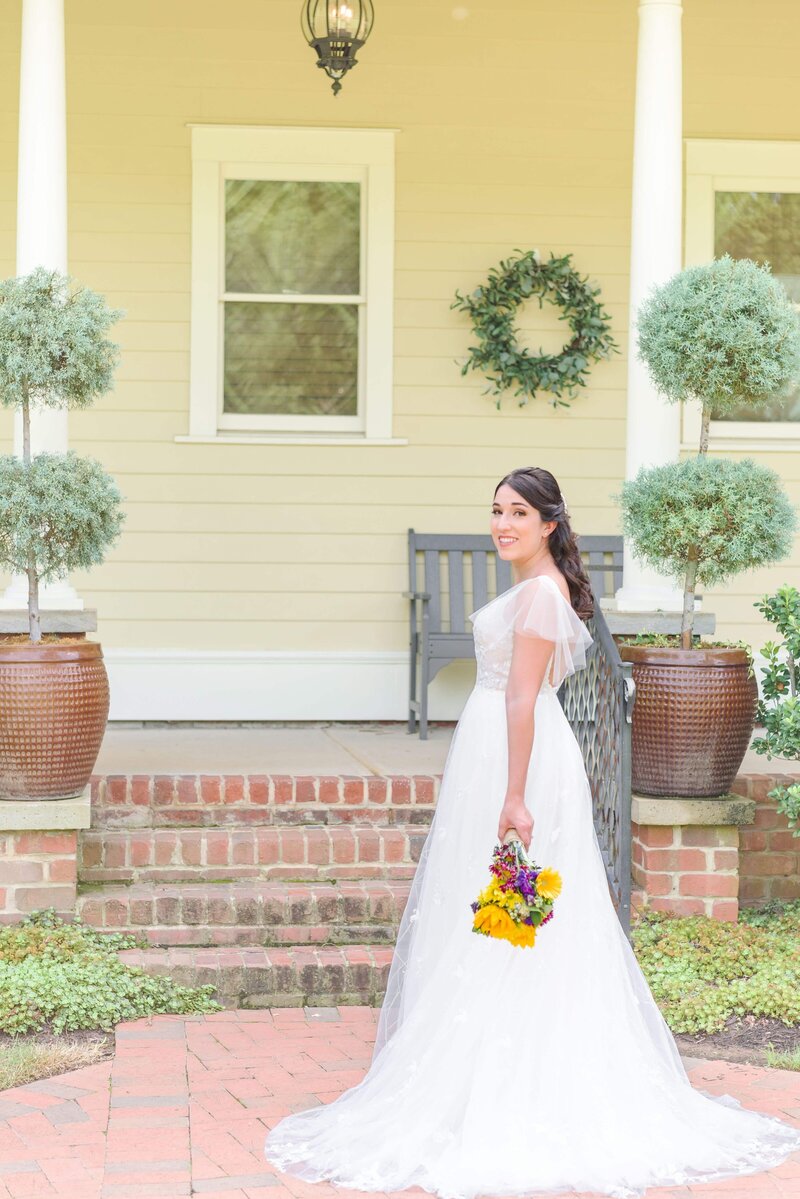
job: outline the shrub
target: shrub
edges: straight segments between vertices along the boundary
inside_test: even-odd
[[[221,1009],[213,999],[212,985],[190,988],[179,985],[167,976],[152,977],[140,969],[125,964],[117,956],[117,950],[134,947],[140,942],[133,935],[100,933],[78,921],[66,924],[52,908],[33,913],[18,925],[0,928],[0,1032],[13,1035],[37,1031],[49,1025],[55,1033],[87,1028],[109,1030],[118,1022],[158,1013],[208,1012]]]
[[[735,260],[727,255],[708,264],[683,270],[651,294],[640,309],[637,318],[639,354],[648,367],[653,383],[668,402],[698,400],[713,418],[737,408],[743,401],[756,409],[777,396],[788,393],[800,374],[800,341],[797,315],[782,286],[767,269],[747,259]]]
[[[0,455],[0,562],[24,574],[31,556],[36,563],[39,581],[48,581],[62,576],[71,570],[87,568],[102,561],[105,551],[118,535],[123,518],[119,508],[122,497],[113,480],[98,462],[70,451],[65,454],[40,453],[28,464],[13,456]]]
[[[784,586],[771,596],[764,596],[754,605],[776,628],[782,639],[778,642],[767,642],[762,649],[766,664],[762,671],[763,699],[759,702],[758,719],[765,729],[764,736],[754,739],[752,745],[757,753],[796,761],[800,760],[800,696],[797,691],[800,681],[800,593],[794,586]],[[800,837],[800,783],[778,786],[769,791],[769,797],[776,801],[777,809],[785,815],[795,837]]]
[[[688,460],[640,470],[635,479],[622,484],[624,533],[635,542],[639,557],[675,579],[684,579],[688,561],[694,561],[696,582],[706,586],[722,583],[740,572],[767,563],[781,560],[790,550],[797,517],[775,472],[748,459],[737,461],[698,456]]]

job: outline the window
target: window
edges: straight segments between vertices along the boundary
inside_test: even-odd
[[[694,140],[687,142],[686,265],[705,262],[726,253],[736,258],[749,257],[759,262],[769,262],[773,272],[800,310],[800,143]],[[800,445],[800,388],[795,393],[756,412],[745,407],[711,423],[711,441],[721,447],[750,443],[751,448],[784,448],[793,441]],[[699,433],[699,406],[685,404],[683,416],[683,443],[696,447]]]
[[[394,135],[391,131],[282,129],[199,126],[193,128],[192,348],[190,437],[265,436],[379,440],[391,438],[393,250],[394,236]]]

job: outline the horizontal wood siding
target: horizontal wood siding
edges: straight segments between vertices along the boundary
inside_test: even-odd
[[[406,530],[472,532],[486,528],[493,485],[512,466],[537,463],[556,472],[580,533],[614,533],[619,526],[614,497],[624,472],[629,217],[636,32],[636,0],[480,0],[460,7],[447,0],[380,3],[372,38],[336,101],[299,32],[298,4],[277,0],[142,0],[134,7],[70,0],[67,8],[71,271],[128,313],[116,332],[124,351],[115,389],[92,410],[71,415],[71,446],[96,457],[113,472],[126,498],[126,531],[105,565],[72,579],[88,604],[100,610],[99,636],[110,647],[402,650],[406,644]],[[190,122],[398,128],[394,434],[409,444],[383,447],[179,444],[173,439],[188,430],[190,241]],[[508,397],[498,413],[479,376],[459,374],[471,334],[466,317],[449,309],[455,289],[471,290],[501,257],[530,248],[574,255],[574,265],[598,282],[623,354],[592,368],[590,387],[566,410],[555,411],[541,398],[521,409]],[[685,10],[687,137],[800,137],[795,91],[800,34],[793,3],[692,0]],[[16,3],[0,11],[0,270],[13,272],[19,17]],[[762,573],[708,598],[726,636],[760,635],[751,600],[790,574],[789,567]],[[531,345],[560,346],[564,328],[553,309],[525,311],[521,326]],[[763,455],[800,498],[800,455]],[[11,414],[0,411],[0,445],[10,447]]]

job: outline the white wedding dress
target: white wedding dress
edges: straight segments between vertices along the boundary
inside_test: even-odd
[[[447,1199],[587,1191],[628,1199],[651,1187],[698,1183],[767,1170],[800,1149],[800,1131],[778,1119],[746,1109],[732,1095],[715,1096],[694,1088],[614,910],[593,822],[591,796],[580,751],[555,692],[563,677],[584,665],[590,635],[552,579],[544,576],[523,581],[472,614],[479,674],[453,735],[436,810],[401,923],[371,1065],[364,1079],[333,1102],[285,1117],[266,1137],[267,1160],[302,1179],[385,1193],[416,1185]],[[551,920],[538,930],[535,947],[522,948],[471,932],[471,902],[486,882],[507,780],[505,689],[516,631],[555,642],[551,668],[535,704],[535,739],[527,776],[526,801],[535,823],[529,854],[538,865],[557,868],[564,883]]]

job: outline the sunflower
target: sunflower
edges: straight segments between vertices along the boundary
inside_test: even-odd
[[[473,929],[497,938],[511,940],[516,930],[516,926],[506,911],[495,905],[491,904],[481,908],[474,914]]]
[[[544,867],[538,874],[536,881],[536,886],[538,894],[543,898],[555,900],[561,892],[562,886],[562,882],[560,874],[554,869],[550,867]]]

